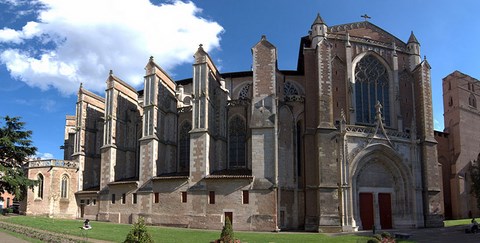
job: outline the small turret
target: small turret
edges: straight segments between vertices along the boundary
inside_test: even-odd
[[[420,44],[415,36],[412,31],[408,41],[407,44],[407,48],[409,52],[410,71],[411,70],[412,70],[421,62],[420,49]]]
[[[196,53],[194,54],[195,64],[202,63],[206,62],[206,58],[208,55],[203,48],[203,44],[199,44],[199,46]]]
[[[316,46],[316,45],[320,40],[321,38],[325,38],[327,35],[327,26],[321,17],[320,14],[317,14],[317,16],[312,25],[311,24],[310,37],[312,40],[312,47]]]

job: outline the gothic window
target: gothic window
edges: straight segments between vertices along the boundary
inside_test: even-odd
[[[389,92],[389,76],[386,68],[377,58],[372,55],[367,55],[358,62],[355,68],[356,116],[357,123],[370,124],[375,124],[375,106],[378,100],[380,102],[383,108],[382,113],[386,126],[390,125],[390,115]]]
[[[229,168],[242,167],[246,167],[246,125],[244,120],[237,115],[230,120],[229,125],[229,142],[228,146],[229,156]]]
[[[189,133],[192,128],[192,126],[189,122],[185,122],[180,129],[179,154],[179,171],[182,172],[188,171],[190,164],[189,166],[190,154],[190,135]]]
[[[295,95],[299,95],[299,93],[295,86],[290,82],[288,80],[286,83],[285,81],[284,88],[284,95],[286,96]]]
[[[251,85],[252,84],[248,84],[244,86],[241,90],[239,94],[239,99],[250,99],[251,95],[250,89]]]
[[[44,180],[44,178],[42,174],[38,174],[37,177],[38,184],[37,186],[36,197],[42,199],[43,197]]]
[[[474,95],[472,93],[469,97],[469,104],[470,106],[475,108],[477,107],[476,104],[476,100]]]
[[[69,179],[67,175],[63,175],[61,179],[61,198],[65,199],[68,198],[68,183]]]

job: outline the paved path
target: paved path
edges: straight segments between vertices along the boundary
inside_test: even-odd
[[[440,228],[429,228],[417,229],[395,230],[385,230],[393,236],[396,233],[407,233],[411,235],[408,240],[411,240],[420,243],[429,243],[433,242],[438,243],[449,243],[453,242],[464,243],[476,243],[480,242],[480,234],[466,234],[465,232],[466,224],[461,226],[456,226]],[[361,231],[354,233],[355,235],[372,236],[372,231]],[[377,233],[383,232],[381,229]]]
[[[0,231],[0,242],[5,243],[27,243],[29,242],[22,239],[18,238],[17,238],[7,233],[3,232]]]

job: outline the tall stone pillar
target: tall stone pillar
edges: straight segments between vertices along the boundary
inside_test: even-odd
[[[194,54],[195,62],[193,66],[193,90],[194,102],[193,100],[192,130],[190,133],[190,145],[191,149],[190,156],[191,160],[190,171],[191,182],[194,189],[203,190],[205,187],[204,181],[201,180],[210,173],[215,157],[215,142],[213,137],[215,105],[212,100],[214,89],[220,86],[220,78],[217,70],[209,56],[200,45],[196,53]]]
[[[72,157],[72,159],[78,162],[79,167],[78,189],[79,191],[83,190],[83,175],[85,167],[85,154],[83,150],[85,143],[85,125],[84,127],[86,116],[86,104],[83,100],[83,89],[81,85],[78,92],[78,98],[76,106],[75,127],[75,134],[74,147]]]
[[[275,230],[279,229],[278,217],[279,213],[280,198],[280,190],[278,190],[278,121],[277,93],[278,89],[277,78],[277,55],[276,48],[262,36],[261,40],[252,48],[253,62],[253,82],[251,116],[250,124],[251,132],[251,148],[252,174],[255,178],[252,189],[262,194],[271,196],[267,198],[275,208],[272,212],[272,217],[274,224]]]
[[[318,231],[323,232],[340,231],[341,227],[340,208],[341,198],[339,198],[341,169],[339,155],[337,154],[338,148],[338,143],[337,132],[333,122],[333,105],[332,82],[331,49],[330,43],[325,38],[317,44],[316,50],[316,54],[318,66],[318,94],[319,98],[318,111],[318,123],[316,136],[317,140],[317,148],[319,168],[318,175],[319,173],[318,198],[318,210],[319,214]]]
[[[431,85],[430,66],[425,59],[414,69],[413,73],[415,81],[415,93],[418,98],[416,102],[416,125],[418,130],[420,142],[420,154],[422,167],[424,212],[425,227],[439,227],[443,226],[443,196],[441,192],[442,184],[441,173],[438,162],[436,145],[437,143],[434,137],[434,130],[433,115]]]
[[[106,189],[109,183],[115,181],[115,169],[114,171],[116,160],[116,150],[117,150],[115,138],[117,118],[117,102],[118,92],[114,88],[114,77],[111,71],[110,74],[106,82],[107,84],[105,104],[105,114],[104,137],[104,144],[101,148],[101,169],[100,190]]]
[[[156,163],[158,156],[158,143],[159,143],[157,134],[158,130],[158,100],[159,80],[156,74],[157,69],[153,62],[153,58],[150,58],[150,60],[146,67],[146,73],[144,77],[144,97],[143,108],[142,131],[142,137],[140,140],[140,160],[139,183],[141,187],[140,191],[151,191],[151,186],[149,182],[151,178],[157,175],[157,170]]]
[[[312,153],[317,149],[316,142],[316,132],[318,124],[318,91],[317,72],[318,66],[316,60],[315,49],[305,47],[303,51],[305,66],[305,78],[306,82],[305,93],[305,128],[303,140],[304,148],[304,157],[305,155],[304,171],[301,171],[305,181],[305,210],[305,231],[314,231],[318,230],[318,203],[317,188],[319,176],[318,171],[318,153]]]

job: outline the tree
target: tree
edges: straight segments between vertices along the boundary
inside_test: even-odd
[[[234,242],[234,234],[231,222],[229,217],[225,217],[225,224],[222,230],[220,238],[220,241],[223,242],[227,243]]]
[[[20,117],[11,117],[7,116],[2,118],[3,122],[0,122],[3,126],[0,129],[0,194],[7,192],[14,195],[17,199],[21,200],[26,194],[28,188],[33,189],[36,181],[28,179],[28,176],[24,174],[23,165],[28,157],[35,155],[37,148],[33,146],[30,138],[32,134],[32,131],[24,130],[25,123],[20,121]]]
[[[472,192],[475,196],[477,200],[477,208],[479,208],[480,210],[480,155],[479,153],[477,160],[472,162],[470,169],[470,175],[472,183],[471,184],[471,194]]]
[[[133,227],[126,237],[124,243],[152,243],[154,242],[151,236],[147,231],[147,228],[144,222],[144,218],[140,216],[137,222],[133,224]]]

